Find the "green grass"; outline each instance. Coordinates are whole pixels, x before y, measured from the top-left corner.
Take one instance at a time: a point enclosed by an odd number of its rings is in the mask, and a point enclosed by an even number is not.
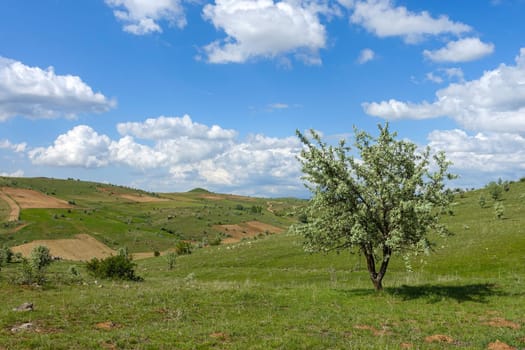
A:
[[[445,217],[455,235],[436,241],[435,254],[411,259],[413,272],[407,272],[400,257],[395,257],[384,280],[385,292],[375,293],[367,276],[366,267],[358,255],[344,254],[314,255],[303,253],[300,237],[288,234],[272,235],[231,245],[196,249],[192,255],[178,257],[175,268],[169,272],[164,256],[138,261],[137,274],[145,278],[144,282],[95,281],[78,262],[83,282],[70,282],[67,272],[70,262],[58,262],[51,265],[48,274],[49,282],[42,287],[23,287],[9,282],[18,275],[19,264],[11,264],[0,272],[0,349],[239,349],[399,349],[410,343],[414,349],[487,349],[489,343],[498,340],[517,348],[524,348],[525,306],[525,199],[525,183],[516,183],[502,196],[506,214],[503,220],[495,220],[491,200],[483,210],[477,202],[481,191],[473,191],[457,197],[454,215]],[[102,219],[125,217],[126,209],[108,207]],[[12,334],[10,328],[25,322],[34,322],[36,330]],[[453,337],[453,343],[427,343],[424,338],[437,334]],[[26,301],[35,303],[35,311],[19,314],[10,310]],[[110,330],[98,329],[96,323],[112,321],[116,326]],[[223,202],[223,210],[234,204]],[[171,210],[190,210],[185,206]],[[132,219],[138,226],[142,218]],[[227,209],[234,219],[235,211]],[[203,206],[192,207],[202,211]]]

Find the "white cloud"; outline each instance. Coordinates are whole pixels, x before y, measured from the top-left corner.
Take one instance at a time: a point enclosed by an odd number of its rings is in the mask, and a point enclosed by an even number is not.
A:
[[[160,21],[167,21],[170,25],[174,25],[182,29],[186,24],[186,20],[180,0],[105,0],[107,5],[115,9],[113,12],[116,18],[124,23],[124,31],[137,35],[143,35],[158,32],[162,32],[162,28],[159,24]]]
[[[494,52],[494,45],[491,43],[484,43],[478,38],[466,38],[455,41],[451,41],[444,47],[440,49],[432,51],[428,50],[424,50],[423,55],[430,60],[438,62],[464,62],[476,60],[481,58]]]
[[[300,167],[295,157],[301,150],[300,141],[296,137],[280,138],[272,138],[261,135],[252,135],[243,140],[236,140],[237,131],[224,129],[219,126],[209,126],[193,122],[188,115],[181,118],[171,117],[152,118],[140,123],[121,123],[117,127],[122,136],[119,140],[111,140],[108,136],[99,134],[89,126],[81,125],[58,137],[52,146],[32,149],[28,153],[30,160],[37,165],[97,168],[124,165],[143,172],[145,178],[154,172],[156,176],[170,177],[173,186],[182,190],[197,186],[248,194],[269,194],[269,190],[286,189],[288,194],[293,189],[300,194],[303,188],[300,182]],[[143,143],[132,136],[147,140]]]
[[[29,67],[18,61],[12,60],[0,56],[0,122],[15,116],[22,116],[33,118],[71,117],[81,113],[99,113],[104,112],[115,106],[115,101],[107,99],[104,95],[95,92],[77,76],[67,75],[57,75],[51,66],[44,70],[38,67]]]
[[[284,103],[274,103],[269,105],[268,104],[268,108],[271,110],[282,109],[288,109],[290,106],[288,104]]]
[[[242,63],[255,58],[273,58],[292,53],[297,58],[308,64],[320,64],[319,50],[326,46],[326,29],[319,19],[320,14],[332,15],[338,13],[334,9],[319,3],[288,0],[276,2],[272,0],[216,0],[214,4],[207,4],[203,10],[203,16],[206,20],[211,21],[216,28],[224,31],[226,35],[225,39],[213,42],[203,48],[210,63]]]
[[[436,100],[431,103],[424,101],[420,103],[403,102],[392,99],[388,101],[364,103],[363,108],[367,114],[389,119],[419,119],[434,118],[442,116],[448,116],[452,118],[465,128],[470,130],[504,132],[514,132],[525,133],[525,48],[521,48],[515,67],[502,64],[494,70],[486,71],[479,79],[465,82],[452,84],[447,87],[436,92]]]
[[[10,173],[8,172],[0,172],[0,176],[7,177],[23,177],[24,175],[24,171],[20,169]]]
[[[25,143],[14,144],[12,143],[8,140],[0,140],[0,149],[8,149],[13,151],[17,153],[25,152],[25,151],[27,147],[27,143],[23,142]]]
[[[450,80],[451,79],[456,79],[461,82],[465,81],[464,80],[464,74],[461,68],[453,67],[454,68],[450,68],[444,69],[444,71]]]
[[[463,130],[455,129],[443,131],[437,130],[428,135],[429,145],[432,149],[445,151],[448,159],[452,160],[454,169],[461,173],[466,172],[476,173],[477,178],[484,177],[484,183],[495,177],[489,174],[497,174],[496,177],[502,176],[513,178],[522,177],[525,170],[525,138],[519,134],[513,133],[478,133],[475,135],[469,135]],[[475,181],[476,179],[465,179],[466,183]]]
[[[358,61],[359,64],[363,64],[372,60],[375,58],[375,54],[374,51],[368,48],[366,49],[364,49],[361,51],[357,61]]]
[[[66,133],[61,135],[54,141],[54,145],[47,147],[41,147],[33,149],[28,152],[29,157],[34,164],[57,166],[84,167],[89,168],[106,166],[109,161],[109,146],[111,142],[110,138],[105,135],[100,135],[90,127],[85,125],[79,125]]]
[[[471,27],[460,22],[453,22],[446,16],[441,16],[437,18],[432,17],[428,12],[424,11],[417,13],[409,11],[406,7],[401,6],[395,7],[392,0],[368,0],[366,1],[358,1],[353,4],[354,11],[350,18],[351,22],[362,26],[367,30],[379,37],[387,37],[398,36],[403,37],[407,43],[415,43],[430,35],[452,34],[457,35],[471,31]]]
[[[176,137],[189,137],[197,139],[232,139],[236,137],[237,133],[233,130],[224,129],[216,125],[209,127],[205,125],[193,122],[190,116],[186,115],[182,117],[167,117],[163,116],[156,118],[148,118],[145,122],[139,123],[135,122],[121,123],[117,125],[117,129],[121,135],[132,135],[140,138],[153,140],[168,139],[172,139]]]
[[[439,84],[443,83],[443,78],[441,76],[437,75],[434,73],[431,72],[426,74],[426,79],[435,83]]]

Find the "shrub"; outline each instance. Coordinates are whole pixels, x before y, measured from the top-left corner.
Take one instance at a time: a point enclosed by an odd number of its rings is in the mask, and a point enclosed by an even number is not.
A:
[[[498,219],[502,219],[504,215],[504,207],[502,203],[500,202],[496,202],[494,206],[494,213],[496,218]]]
[[[176,261],[177,254],[174,252],[168,252],[166,255],[166,260],[168,265],[168,269],[171,270],[174,268]]]
[[[49,248],[41,245],[34,248],[33,249],[30,256],[29,262],[32,268],[37,272],[43,271],[53,260],[52,256],[51,256]]]
[[[180,240],[176,242],[175,249],[175,250],[178,255],[187,255],[191,254],[192,246],[190,242]]]
[[[20,274],[18,278],[17,282],[21,284],[43,284],[45,281],[45,270],[48,265],[50,265],[53,260],[49,250],[46,246],[36,246],[32,251],[29,258],[22,258],[22,265]]]
[[[0,268],[11,262],[13,258],[13,254],[14,255],[10,248],[6,247],[4,247],[0,249]]]
[[[89,273],[98,278],[127,280],[134,281],[140,281],[144,279],[136,275],[134,269],[136,265],[129,256],[120,255],[112,256],[100,260],[95,258],[86,263],[86,267]]]
[[[156,257],[160,256],[160,251],[156,250],[154,252],[154,256]]]
[[[481,208],[484,208],[486,204],[486,200],[484,196],[482,194],[479,198],[479,201],[478,201]]]
[[[490,182],[487,186],[487,188],[491,196],[494,200],[500,200],[502,195],[503,189],[501,185],[495,182]]]

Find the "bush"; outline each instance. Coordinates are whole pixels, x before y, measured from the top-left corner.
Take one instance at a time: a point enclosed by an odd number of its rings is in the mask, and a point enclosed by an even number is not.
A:
[[[176,261],[177,254],[174,252],[168,252],[166,255],[166,260],[168,265],[168,269],[171,270],[174,268]]]
[[[18,279],[18,283],[23,284],[43,284],[45,281],[45,270],[48,265],[50,265],[53,260],[49,250],[46,246],[38,246],[33,249],[29,258],[22,258],[22,266],[20,275]]]
[[[14,255],[10,248],[6,247],[4,247],[0,249],[0,268],[3,266],[7,265],[8,263],[12,262],[13,256]]]
[[[154,252],[154,256],[157,257],[161,255],[160,251],[156,250]]]
[[[135,274],[135,270],[136,264],[132,262],[131,258],[120,254],[116,256],[111,256],[104,259],[93,258],[93,259],[86,263],[86,267],[89,273],[98,278],[127,280],[134,281],[141,281],[143,279]]]
[[[497,201],[501,199],[501,196],[503,192],[503,189],[501,185],[495,182],[490,182],[487,186],[487,188],[492,198]]]
[[[178,255],[187,255],[191,254],[192,250],[192,244],[189,242],[180,240],[176,242],[175,249],[175,250]]]
[[[32,268],[37,272],[43,271],[45,267],[47,267],[53,260],[52,256],[51,256],[49,248],[41,245],[34,248],[33,249],[30,256],[29,262]]]

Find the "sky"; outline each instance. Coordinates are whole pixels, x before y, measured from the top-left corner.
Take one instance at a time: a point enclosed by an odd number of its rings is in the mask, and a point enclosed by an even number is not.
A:
[[[281,0],[1,0],[0,5],[0,176],[73,178],[127,186],[158,192],[176,192],[201,187],[217,192],[272,197],[307,196],[297,158],[302,146],[294,132],[315,129],[330,143],[346,137],[351,143],[354,127],[377,136],[378,125],[388,122],[399,137],[444,153],[453,162],[452,171],[460,176],[451,186],[465,188],[480,187],[495,179],[517,180],[525,175],[525,0]]]

